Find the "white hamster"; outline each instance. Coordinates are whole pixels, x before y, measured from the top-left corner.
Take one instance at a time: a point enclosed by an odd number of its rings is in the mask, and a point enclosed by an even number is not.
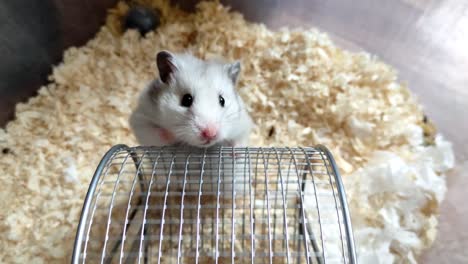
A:
[[[213,60],[205,61],[187,53],[181,54],[174,54],[167,51],[161,51],[155,56],[160,77],[151,82],[144,90],[140,96],[137,108],[132,112],[129,122],[132,130],[140,144],[146,146],[163,146],[179,144],[205,148],[215,145],[234,146],[232,147],[246,146],[248,142],[248,137],[253,126],[252,120],[245,108],[244,103],[235,88],[241,68],[240,62],[228,63]]]

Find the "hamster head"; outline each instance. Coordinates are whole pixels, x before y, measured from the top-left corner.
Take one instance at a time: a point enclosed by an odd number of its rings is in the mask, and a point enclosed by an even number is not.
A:
[[[208,147],[225,141],[234,136],[239,129],[241,124],[240,119],[245,115],[242,101],[235,89],[236,84],[240,71],[240,62],[228,63],[228,64],[216,61],[204,61],[189,54],[172,54],[166,51],[162,51],[157,54],[157,64],[160,80],[159,85],[153,85],[150,89],[150,96],[159,114],[157,118],[159,123],[173,135],[178,142],[199,147]]]

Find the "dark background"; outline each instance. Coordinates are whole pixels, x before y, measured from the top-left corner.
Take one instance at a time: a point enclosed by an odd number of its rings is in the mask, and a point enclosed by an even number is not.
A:
[[[39,1],[29,0],[1,0],[0,6],[0,127],[13,117],[14,107],[17,102],[22,101],[33,95],[41,85],[45,84],[51,71],[51,66],[60,62],[63,50],[70,46],[79,46],[85,44],[87,40],[91,38],[103,23],[105,19],[106,9],[114,5],[115,0],[43,0]]]

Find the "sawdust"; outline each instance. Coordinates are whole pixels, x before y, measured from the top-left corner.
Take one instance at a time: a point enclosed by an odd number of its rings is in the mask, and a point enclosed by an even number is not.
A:
[[[1,263],[63,263],[70,255],[82,205],[91,177],[103,154],[113,145],[120,143],[135,145],[136,141],[129,129],[127,120],[140,90],[156,75],[155,53],[163,48],[175,52],[190,50],[196,55],[205,58],[222,55],[230,60],[241,59],[243,67],[239,89],[257,125],[251,138],[251,146],[309,146],[319,143],[328,146],[334,155],[345,179],[361,262],[384,261],[410,262],[433,242],[435,232],[437,208],[445,193],[444,172],[454,166],[451,145],[436,135],[434,128],[423,125],[423,110],[404,84],[400,83],[394,69],[367,53],[352,53],[335,46],[327,35],[314,29],[272,31],[261,25],[246,22],[240,14],[231,12],[217,3],[201,3],[196,14],[186,14],[159,0],[143,2],[162,11],[161,27],[142,38],[134,31],[122,32],[119,28],[119,17],[129,8],[123,3],[110,12],[106,25],[84,47],[67,49],[61,64],[54,68],[49,85],[41,88],[37,96],[16,107],[16,119],[0,132],[0,147],[11,149],[0,158],[0,179],[3,184],[0,199],[0,230],[2,234],[0,259]],[[382,191],[397,175],[403,180]],[[408,206],[410,200],[418,201]]]

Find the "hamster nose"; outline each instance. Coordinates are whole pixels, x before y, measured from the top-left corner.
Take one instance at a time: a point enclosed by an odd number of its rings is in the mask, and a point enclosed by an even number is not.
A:
[[[209,141],[215,139],[217,135],[218,132],[216,127],[211,125],[209,126],[208,126],[201,131],[201,137],[204,139]]]

